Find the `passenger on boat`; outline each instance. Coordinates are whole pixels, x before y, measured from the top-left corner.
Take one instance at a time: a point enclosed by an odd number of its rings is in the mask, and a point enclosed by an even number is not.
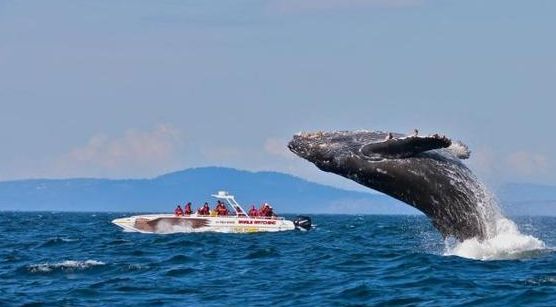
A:
[[[224,216],[228,215],[228,211],[225,205],[219,201],[216,207],[217,215],[220,216]]]
[[[180,216],[184,214],[184,213],[180,205],[179,204],[175,210],[175,214],[176,216]]]
[[[199,208],[198,213],[200,215],[209,215],[210,213],[210,208],[207,202],[205,202],[202,208]]]
[[[269,204],[268,203],[264,203],[259,210],[259,216],[267,216],[267,212],[269,207]]]
[[[268,208],[266,212],[266,217],[273,217],[275,216],[275,212],[274,214],[272,206],[269,205],[267,208]]]
[[[190,215],[192,214],[191,203],[192,202],[188,202],[185,207],[184,214],[186,215]]]
[[[254,204],[251,209],[250,209],[248,213],[249,215],[249,216],[253,217],[257,217],[259,213],[258,214],[258,210],[255,208]]]

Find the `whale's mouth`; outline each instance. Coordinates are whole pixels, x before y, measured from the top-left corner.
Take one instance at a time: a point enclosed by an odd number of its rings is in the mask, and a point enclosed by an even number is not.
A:
[[[328,141],[329,137],[330,137],[328,133],[320,132],[305,132],[294,135],[293,139],[288,143],[288,148],[294,153],[298,156],[310,161],[320,160],[319,161],[327,160],[326,153],[330,150],[334,143]]]
[[[344,131],[324,132],[320,131],[314,132],[302,132],[295,134],[287,146],[291,151],[302,158],[312,161],[316,159],[325,159],[340,152],[348,152],[357,153],[362,146],[371,143],[381,142],[387,134],[383,132],[371,132],[362,130],[355,133],[348,131]]]

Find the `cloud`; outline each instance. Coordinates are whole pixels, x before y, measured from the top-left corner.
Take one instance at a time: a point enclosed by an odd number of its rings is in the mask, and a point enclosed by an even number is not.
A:
[[[287,140],[278,138],[269,138],[265,140],[264,144],[264,148],[265,152],[271,154],[271,155],[280,157],[288,159],[293,159],[294,155],[290,152],[287,146],[288,142]]]
[[[490,147],[481,147],[473,152],[470,162],[473,170],[478,174],[480,178],[485,179],[491,184],[500,184],[504,182],[525,181],[532,181],[542,180],[546,175],[550,175],[552,167],[550,159],[541,153],[522,150],[510,152],[501,152]]]
[[[471,156],[470,163],[473,167],[479,174],[487,177],[491,177],[495,174],[499,174],[501,166],[497,155],[493,149],[488,147],[480,147],[472,152]]]
[[[203,157],[207,161],[209,165],[233,165],[237,167],[241,167],[253,170],[267,170],[275,166],[284,166],[284,159],[291,160],[296,157],[288,150],[287,146],[288,140],[279,138],[267,138],[262,145],[262,148],[258,147],[238,147],[233,145],[223,144],[218,144],[211,147],[206,147],[200,148],[200,152]]]
[[[547,157],[541,154],[531,152],[521,151],[517,151],[519,152],[514,152],[507,156],[505,161],[508,166],[514,171],[520,175],[528,176],[547,172],[549,165]]]
[[[160,125],[149,131],[139,131],[130,129],[121,136],[111,138],[102,134],[93,135],[86,144],[71,150],[59,159],[58,165],[65,169],[67,174],[76,175],[86,175],[105,176],[122,175],[126,176],[158,172],[174,167],[179,159],[180,148],[183,142],[181,132],[169,125]]]
[[[363,8],[367,7],[384,8],[399,8],[414,7],[423,4],[423,0],[282,0],[278,1],[271,1],[269,5],[272,10],[283,12],[296,12],[320,10],[344,9],[355,8]]]
[[[209,163],[220,164],[223,162],[227,163],[232,161],[244,160],[244,157],[249,156],[248,152],[240,148],[231,146],[221,145],[213,145],[215,146],[201,148],[200,151],[203,157],[208,160]]]

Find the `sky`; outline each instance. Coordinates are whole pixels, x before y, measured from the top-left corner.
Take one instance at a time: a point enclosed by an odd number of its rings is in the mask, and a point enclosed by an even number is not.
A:
[[[440,133],[468,144],[473,152],[467,164],[481,179],[493,185],[509,182],[530,182],[556,185],[556,144],[553,140],[556,109],[556,1],[392,0],[311,0],[127,1],[109,0],[87,1],[0,1],[0,181],[30,178],[98,177],[111,178],[143,178],[192,167],[219,165],[249,170],[275,170],[343,188],[359,189],[356,183],[325,173],[287,151],[286,143],[298,131],[363,129],[408,132],[417,127],[423,134]]]

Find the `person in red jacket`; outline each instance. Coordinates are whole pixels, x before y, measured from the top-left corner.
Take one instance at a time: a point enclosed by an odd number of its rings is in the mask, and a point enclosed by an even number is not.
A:
[[[267,217],[274,218],[276,216],[274,212],[273,211],[272,205],[271,207],[270,204],[267,208],[266,213],[265,213]]]
[[[180,205],[179,204],[175,210],[175,215],[178,216],[182,216],[184,213]]]
[[[266,203],[264,203],[259,210],[259,216],[264,217],[268,216],[267,215],[267,213],[269,205]]]
[[[198,212],[199,215],[210,215],[210,208],[207,202],[206,201],[202,208],[199,209]]]
[[[185,207],[184,214],[186,215],[190,215],[192,214],[191,203],[192,202],[188,202]]]
[[[250,209],[248,213],[249,215],[249,216],[253,217],[257,217],[258,215],[258,211],[255,207],[254,204],[251,209]]]
[[[217,215],[221,216],[225,216],[228,215],[228,211],[225,205],[224,204],[219,202],[216,208]]]

